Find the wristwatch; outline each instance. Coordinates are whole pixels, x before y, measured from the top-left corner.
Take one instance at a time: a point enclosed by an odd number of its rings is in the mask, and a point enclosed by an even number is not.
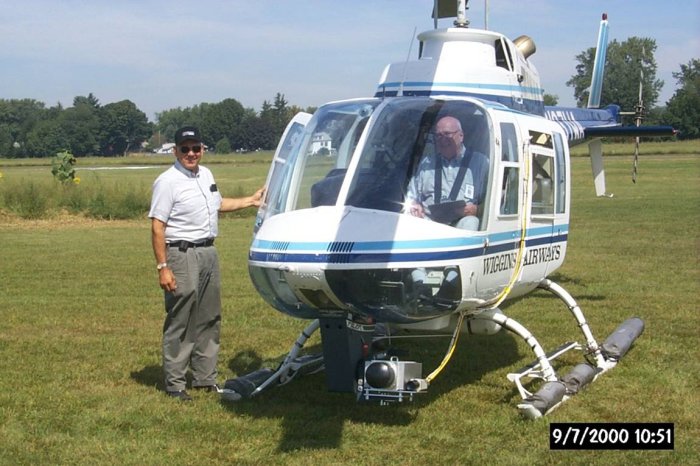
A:
[[[169,265],[165,262],[157,264],[157,270],[159,271],[167,267]]]

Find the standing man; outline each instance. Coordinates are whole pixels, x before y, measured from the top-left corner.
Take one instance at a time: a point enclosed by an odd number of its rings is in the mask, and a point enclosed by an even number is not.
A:
[[[189,366],[193,377],[192,388],[210,391],[221,391],[216,384],[221,312],[219,263],[214,241],[218,233],[218,212],[227,212],[260,205],[264,189],[259,190],[249,197],[237,198],[222,198],[210,170],[200,164],[204,148],[199,130],[191,125],[178,130],[175,135],[175,164],[158,177],[154,183],[150,212],[152,245],[157,265],[160,286],[164,291],[166,315],[163,330],[163,364],[166,394],[183,401],[190,401],[191,397],[186,391],[186,373]]]
[[[417,172],[410,183],[407,196],[409,213],[419,217],[437,217],[438,204],[459,201],[459,209],[447,217],[450,223],[459,228],[478,231],[479,225],[478,209],[484,200],[486,192],[489,163],[487,156],[479,152],[468,153],[463,145],[464,137],[460,121],[452,116],[444,116],[438,120],[434,131],[436,154],[424,158],[419,164]]]

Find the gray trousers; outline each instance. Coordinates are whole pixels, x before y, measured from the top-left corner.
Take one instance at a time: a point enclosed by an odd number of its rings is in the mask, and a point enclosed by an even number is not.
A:
[[[177,286],[175,292],[164,292],[166,316],[163,329],[163,366],[166,391],[177,391],[185,389],[187,368],[191,368],[193,378],[192,387],[212,385],[216,383],[221,317],[220,278],[218,256],[215,247],[190,248],[183,252],[176,247],[167,247],[167,262],[174,274]]]

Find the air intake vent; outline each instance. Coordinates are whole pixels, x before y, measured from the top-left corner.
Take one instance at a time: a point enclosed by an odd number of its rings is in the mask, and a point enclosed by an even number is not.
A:
[[[351,252],[354,246],[354,242],[333,242],[328,245],[327,252],[334,253],[347,253]]]
[[[276,242],[273,242],[270,249],[274,250],[275,251],[285,251],[289,248],[290,242],[275,241]]]

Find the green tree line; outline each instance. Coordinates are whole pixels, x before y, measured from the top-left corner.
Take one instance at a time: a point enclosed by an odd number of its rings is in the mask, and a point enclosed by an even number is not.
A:
[[[237,100],[229,98],[217,103],[204,103],[190,107],[169,109],[157,114],[157,121],[151,146],[157,146],[168,140],[180,126],[193,125],[199,127],[205,144],[218,152],[225,153],[236,151],[250,151],[258,149],[268,150],[275,148],[287,124],[295,114],[301,111],[314,112],[314,108],[303,109],[297,106],[290,106],[282,93],[277,93],[272,102],[264,101],[260,112],[242,106]]]
[[[69,151],[76,156],[95,155],[121,155],[140,146],[143,141],[151,135],[153,127],[143,112],[138,109],[134,103],[128,100],[102,105],[93,94],[75,97],[72,107],[64,108],[59,104],[53,107],[47,108],[44,103],[33,99],[0,99],[0,155],[7,157],[37,157],[52,156],[61,151]]]
[[[64,108],[60,104],[49,108],[42,102],[32,99],[0,99],[0,156],[12,158],[29,157],[53,157],[57,152],[66,151],[78,157],[90,155],[123,156],[130,152],[156,149],[164,143],[169,142],[177,128],[186,125],[195,125],[201,128],[205,145],[224,153],[240,150],[270,149],[274,148],[287,123],[295,113],[304,110],[299,107],[289,105],[283,94],[278,93],[272,102],[264,101],[260,113],[244,107],[235,99],[226,99],[218,103],[202,103],[193,107],[169,109],[157,114],[157,123],[150,122],[145,114],[132,102],[128,100],[101,105],[97,97],[91,93],[86,96],[75,96],[72,107]],[[314,108],[306,108],[312,113]]]

